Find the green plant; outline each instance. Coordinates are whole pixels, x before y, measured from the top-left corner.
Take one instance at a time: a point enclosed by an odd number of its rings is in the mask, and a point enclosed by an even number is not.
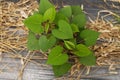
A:
[[[120,24],[120,15],[115,14],[114,16],[116,21],[117,21],[117,24]]]
[[[47,65],[48,64],[52,65],[55,76],[59,77],[60,76],[61,76],[69,71],[74,61],[72,63],[71,60],[72,58],[69,56],[75,56],[81,64],[90,66],[91,65],[95,65],[96,60],[94,55],[93,52],[87,47],[94,45],[99,35],[99,33],[95,31],[91,30],[89,30],[84,27],[86,23],[86,17],[82,10],[81,10],[80,6],[68,6],[64,7],[57,11],[53,5],[47,0],[40,0],[40,3],[39,12],[35,13],[31,16],[26,19],[25,19],[24,23],[26,27],[27,26],[29,30],[28,41],[27,46],[29,50],[41,50],[39,51],[46,53],[46,52],[50,53],[48,55]]]

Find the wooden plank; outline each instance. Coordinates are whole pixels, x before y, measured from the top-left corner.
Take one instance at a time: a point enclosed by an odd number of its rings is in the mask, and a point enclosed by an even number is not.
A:
[[[23,77],[23,79],[21,80],[51,80],[55,79],[54,75],[52,71],[52,68],[50,66],[48,67],[39,66],[33,63],[29,63],[24,70]],[[19,72],[22,66],[21,64],[21,60],[20,59],[16,59],[5,57],[7,58],[3,58],[3,59],[0,63],[1,64],[0,67],[0,72],[2,69],[2,72],[0,74],[0,80],[17,80],[18,78]],[[90,77],[97,78],[102,78],[110,80],[119,80],[120,78],[120,69],[117,70],[118,74],[114,75],[107,74],[109,73],[109,71],[107,67],[93,67],[91,70],[90,74],[88,75],[83,75],[83,78],[92,78]]]

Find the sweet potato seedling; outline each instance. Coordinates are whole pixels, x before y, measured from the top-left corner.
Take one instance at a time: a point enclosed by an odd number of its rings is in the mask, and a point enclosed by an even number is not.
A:
[[[79,63],[88,66],[95,65],[96,61],[96,59],[93,53],[89,48],[89,47],[94,45],[99,35],[99,33],[95,31],[91,30],[85,28],[86,22],[86,17],[80,6],[76,5],[72,6],[66,6],[58,10],[56,10],[55,6],[52,4],[47,0],[40,0],[39,11],[28,17],[24,22],[25,26],[29,29],[29,32],[27,46],[29,50],[39,50],[44,53],[49,53],[48,55],[48,59],[46,63],[52,66],[53,68],[54,75],[58,77],[63,75],[68,72],[73,64],[75,64],[74,59],[75,58],[71,58],[71,56],[75,56],[76,59],[78,59]]]

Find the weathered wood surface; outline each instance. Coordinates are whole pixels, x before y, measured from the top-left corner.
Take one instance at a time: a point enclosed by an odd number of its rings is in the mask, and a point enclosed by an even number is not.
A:
[[[8,58],[7,54],[5,57],[7,58],[3,58],[1,62],[0,63],[0,73],[1,71],[0,76],[0,80],[18,80],[19,71],[20,71],[22,64],[21,65],[21,60],[19,59]],[[55,79],[54,75],[52,71],[51,67],[45,67],[39,66],[33,63],[29,63],[24,70],[22,80],[51,80]],[[90,78],[88,77],[99,78],[103,78],[105,80],[120,80],[120,69],[117,70],[117,74],[116,75],[110,74],[109,75],[109,71],[107,67],[93,67],[91,70],[90,75],[86,75],[86,77]]]

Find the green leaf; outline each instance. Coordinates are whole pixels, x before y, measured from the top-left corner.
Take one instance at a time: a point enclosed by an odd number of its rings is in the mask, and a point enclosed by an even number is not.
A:
[[[66,21],[62,20],[61,19],[58,23],[59,29],[56,29],[52,30],[52,33],[56,38],[61,39],[69,39],[73,38],[73,35],[71,27]]]
[[[61,20],[66,20],[64,21],[69,22],[68,18],[64,15],[61,13],[57,13],[54,21],[57,25],[60,19]]]
[[[60,9],[59,12],[60,13],[61,13],[67,17],[70,18],[72,14],[71,6],[65,6],[65,7]]]
[[[80,60],[80,63],[84,65],[91,66],[96,64],[96,58],[92,52],[90,55],[84,57],[80,57],[79,62]]]
[[[55,45],[56,41],[56,38],[52,36],[48,39],[47,40],[46,35],[45,37],[44,35],[40,37],[39,40],[39,45],[40,49],[44,52],[46,51],[54,45]]]
[[[47,23],[45,25],[45,29],[46,35],[48,33],[50,25],[51,24]]]
[[[68,60],[68,55],[66,53],[62,53],[63,49],[61,46],[57,46],[55,47],[51,50],[51,51],[48,56],[48,59],[47,64],[54,65],[61,65],[67,62]]]
[[[65,47],[70,50],[74,50],[75,48],[75,44],[73,42],[69,41],[64,41]]]
[[[75,16],[82,13],[82,10],[80,6],[78,5],[76,6],[71,6],[72,10],[72,14]]]
[[[80,44],[78,44],[76,47],[76,52],[75,50],[74,54],[80,57],[84,57],[89,55],[90,53],[91,55],[91,51],[89,50],[90,49],[85,46],[86,45]]]
[[[84,28],[85,25],[87,20],[86,21],[86,17],[84,13],[82,13],[78,15],[73,17],[72,22],[78,26],[80,28]]]
[[[56,13],[55,8],[50,8],[46,10],[43,17],[43,21],[45,21],[49,20],[50,22],[54,22],[53,21],[55,18]]]
[[[33,15],[39,14],[39,11],[34,11]]]
[[[39,50],[39,46],[38,42],[39,44],[38,40],[33,32],[29,31],[28,39],[27,44],[27,48],[30,50]]]
[[[79,29],[77,25],[73,24],[71,24],[71,26],[73,33],[78,32],[79,32]]]
[[[53,9],[54,5],[49,2],[49,0],[40,0],[39,11],[41,14],[44,14],[46,10],[52,7]]]
[[[87,46],[91,46],[95,44],[100,33],[96,31],[90,30],[83,30],[80,34],[80,36],[83,40],[84,39],[86,47]]]
[[[117,24],[120,24],[120,17],[118,17],[114,19],[117,21]]]
[[[53,71],[56,77],[58,77],[62,76],[67,73],[70,69],[72,65],[70,63],[66,63],[62,65],[52,66],[53,67]]]
[[[42,25],[41,24],[43,19],[42,15],[39,14],[35,14],[31,16],[26,19],[25,19],[24,23],[26,27],[27,26],[32,32],[37,33],[42,33],[44,30]]]

